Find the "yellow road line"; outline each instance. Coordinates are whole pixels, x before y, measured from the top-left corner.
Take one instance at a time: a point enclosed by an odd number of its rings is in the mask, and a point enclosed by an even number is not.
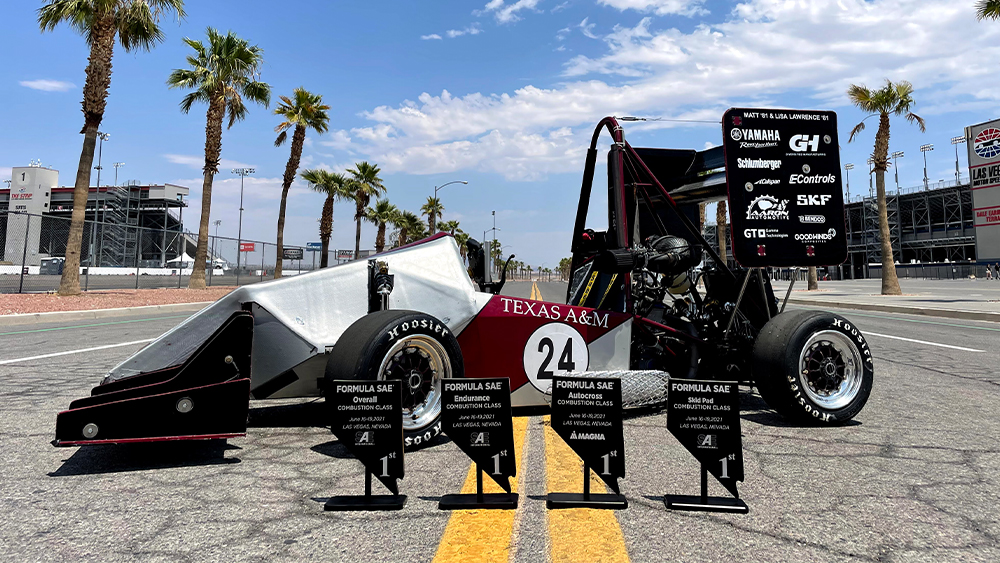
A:
[[[531,300],[542,300],[541,294],[537,286],[536,282],[532,281],[532,287],[531,294],[529,298]]]
[[[626,563],[630,561],[620,526],[613,511],[581,508],[549,510],[547,514],[552,563],[586,562],[591,563]],[[547,488],[549,492],[582,492],[582,461],[550,426],[550,417],[544,416]],[[590,486],[593,493],[607,492],[603,483],[591,470],[590,475]]]
[[[464,561],[507,563],[513,538],[515,510],[459,510],[452,513],[434,559],[434,563],[466,562]],[[521,475],[525,441],[529,419],[525,417],[513,418],[514,449],[517,474]],[[474,494],[476,490],[476,472],[474,462],[470,468],[461,492],[465,494]],[[483,484],[485,493],[504,492],[490,477],[484,476]],[[513,490],[517,492],[517,478],[512,483]],[[522,495],[518,503],[529,502]]]

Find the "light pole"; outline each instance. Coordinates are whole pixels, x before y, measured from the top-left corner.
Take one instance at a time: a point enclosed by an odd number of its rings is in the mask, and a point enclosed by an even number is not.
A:
[[[874,160],[871,156],[867,159],[867,163],[869,166],[869,175],[870,193],[870,197],[874,197],[873,178],[874,166],[873,168]]]
[[[123,162],[116,162],[112,164],[115,169],[115,180],[114,185],[117,186],[117,182],[118,170],[119,168],[125,165],[125,163]]]
[[[243,204],[244,180],[246,176],[256,173],[254,168],[232,168],[232,173],[241,177],[241,183],[240,202],[239,213],[238,236],[237,259],[237,267],[236,271],[237,281],[236,279],[237,286],[239,285],[240,263],[241,241],[242,215],[244,209]]]
[[[455,180],[457,181],[451,181],[446,183],[439,186],[434,186],[434,197],[435,201],[437,198],[437,192],[442,188],[449,185],[459,183],[468,185],[468,181],[460,180],[461,181]],[[433,234],[433,232],[429,234]]]
[[[966,140],[964,136],[956,136],[951,138],[951,142],[955,147],[956,165],[956,169],[955,173],[956,177],[956,185],[960,184],[960,168],[959,159],[958,144],[965,144]]]
[[[217,219],[212,222],[215,228],[215,236],[212,242],[212,250],[211,255],[212,267],[209,274],[209,282],[211,285],[211,277],[214,272],[214,261],[216,258],[215,249],[216,251],[216,242],[218,238],[218,229],[222,222],[222,221]]]
[[[100,177],[102,168],[101,164],[102,156],[103,143],[105,140],[109,140],[110,136],[108,133],[98,132],[99,146],[99,161],[98,166],[94,167],[98,172],[97,182],[98,192],[99,194],[100,182]]]
[[[927,152],[934,150],[934,144],[926,144],[920,146],[920,150],[923,154],[924,160],[924,185],[925,191],[929,189],[929,181],[927,171],[927,163],[926,156]]]
[[[896,187],[897,189],[897,194],[899,193],[900,189],[898,174],[898,169],[897,158],[904,158],[904,151],[895,151],[890,155],[893,160]]]
[[[848,204],[850,201],[850,194],[849,175],[849,171],[854,169],[854,164],[850,163],[846,163],[844,167],[846,172],[846,178],[847,198]]]

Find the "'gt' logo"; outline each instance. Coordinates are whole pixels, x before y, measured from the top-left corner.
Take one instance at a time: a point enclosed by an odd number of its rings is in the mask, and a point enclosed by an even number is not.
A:
[[[797,194],[797,205],[804,206],[820,206],[825,205],[832,197],[832,195],[817,195]]]
[[[815,135],[811,136],[807,135],[795,135],[790,138],[789,144],[792,151],[799,152],[817,152],[819,148],[820,135]]]

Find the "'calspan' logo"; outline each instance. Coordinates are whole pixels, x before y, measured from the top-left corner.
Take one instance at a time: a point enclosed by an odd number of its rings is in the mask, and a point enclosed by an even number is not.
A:
[[[980,157],[986,159],[995,157],[1000,154],[1000,129],[988,128],[980,132],[974,139],[974,151]]]

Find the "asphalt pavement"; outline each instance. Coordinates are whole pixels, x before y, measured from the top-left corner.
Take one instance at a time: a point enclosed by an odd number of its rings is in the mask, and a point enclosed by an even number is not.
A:
[[[698,465],[667,431],[665,415],[628,418],[625,428],[627,474],[621,485],[631,507],[616,513],[583,509],[547,512],[543,496],[576,468],[541,416],[520,420],[519,490],[523,496],[518,511],[439,512],[437,498],[468,486],[469,460],[447,439],[408,455],[401,490],[410,497],[405,510],[387,513],[325,513],[321,507],[327,496],[362,492],[364,471],[324,427],[322,401],[271,401],[252,403],[248,437],[225,442],[154,444],[61,449],[52,447],[55,414],[96,385],[108,369],[181,320],[184,315],[124,316],[99,321],[44,324],[0,330],[0,510],[0,551],[13,561],[431,561],[666,561],[867,562],[932,561],[1000,561],[1000,423],[995,416],[1000,399],[1000,324],[856,311],[838,311],[866,333],[876,361],[876,381],[870,402],[852,424],[833,428],[793,427],[776,415],[748,388],[741,393],[746,475],[740,492],[752,511],[745,516],[667,512],[661,495],[698,493]],[[565,284],[540,282],[534,287],[546,300],[562,301]],[[530,282],[510,282],[504,293],[528,298],[533,290]]]

